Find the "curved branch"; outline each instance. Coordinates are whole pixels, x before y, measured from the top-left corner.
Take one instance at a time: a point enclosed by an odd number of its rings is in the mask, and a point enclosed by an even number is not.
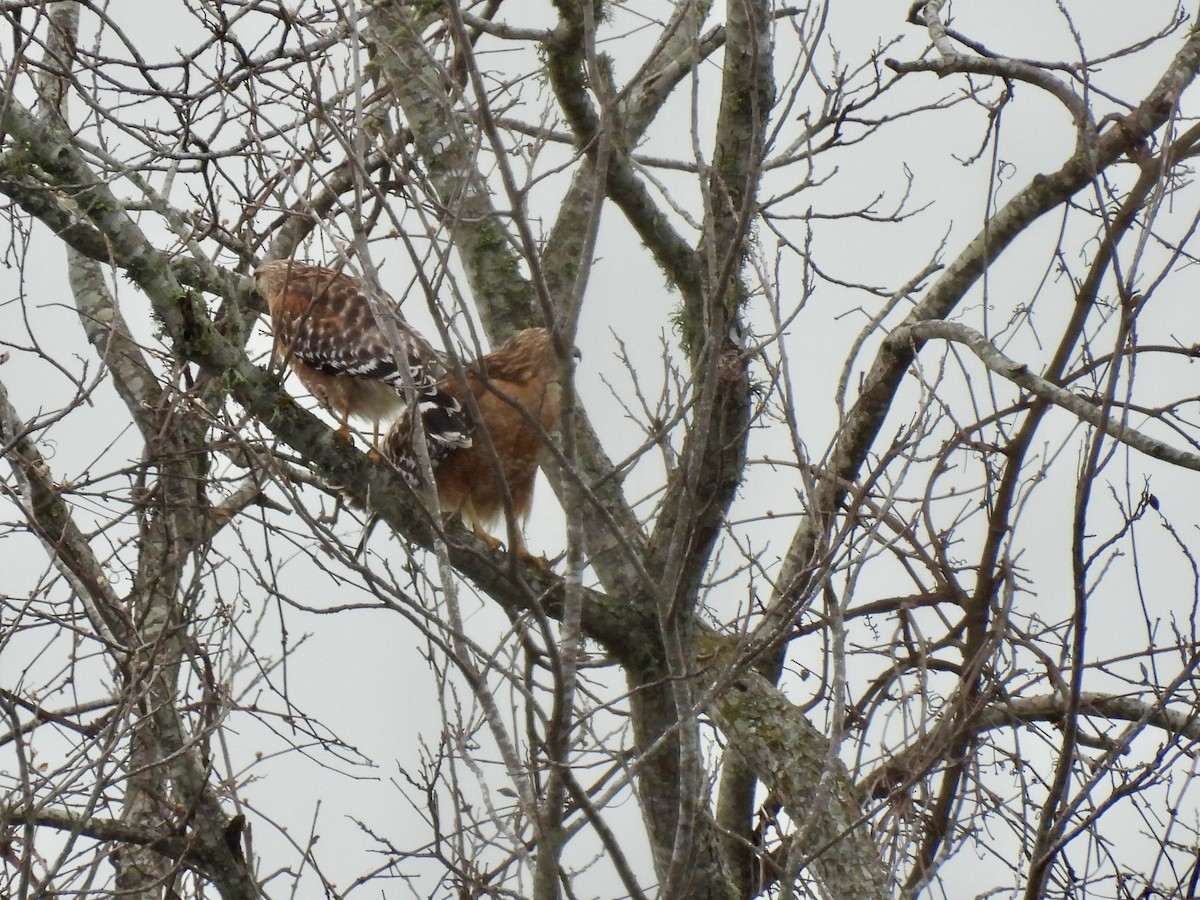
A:
[[[980,333],[958,323],[936,320],[927,320],[898,328],[888,337],[889,342],[913,342],[920,344],[935,338],[966,344],[989,370],[1048,402],[1060,407],[1102,430],[1111,437],[1149,456],[1174,465],[1200,471],[1200,455],[1175,448],[1125,425],[1092,402],[1032,373],[1027,365],[1015,362],[1002,353]]]
[[[946,318],[985,271],[1016,238],[1037,219],[1069,199],[1122,156],[1136,149],[1175,114],[1181,93],[1194,80],[1200,61],[1200,31],[1191,34],[1153,89],[1136,109],[1099,135],[1089,158],[1077,151],[1056,173],[1036,176],[987,221],[984,228],[947,267],[900,327],[925,320]],[[823,517],[834,514],[848,485],[853,483],[890,409],[894,395],[921,342],[885,341],[865,378],[859,399],[848,413],[830,458],[830,476],[819,488],[816,508]]]
[[[941,77],[957,73],[979,74],[1028,83],[1046,91],[1061,101],[1077,123],[1087,121],[1088,115],[1087,107],[1082,99],[1071,87],[1038,67],[1009,58],[991,58],[956,55],[952,57],[935,60],[916,60],[904,62],[889,58],[884,62],[888,67],[900,74],[920,72],[932,72]]]
[[[95,631],[115,650],[125,653],[133,646],[135,631],[120,597],[113,588],[85,536],[72,517],[71,510],[56,488],[51,470],[9,400],[5,385],[0,381],[0,453],[9,460],[27,506],[26,519],[45,546],[56,567],[62,572],[80,599]]]
[[[1170,709],[1159,703],[1150,703],[1131,696],[1112,695],[1096,692],[1084,692],[1079,695],[1078,714],[1118,721],[1140,722],[1190,741],[1200,740],[1200,716],[1195,709]],[[1007,726],[1021,726],[1034,721],[1057,722],[1071,710],[1071,698],[1059,693],[1033,697],[1015,698],[989,706],[982,711],[975,721],[980,730],[989,730]]]
[[[1090,117],[1087,105],[1068,83],[1061,81],[1042,68],[1020,60],[1001,57],[968,56],[955,51],[946,30],[932,8],[941,4],[928,3],[925,10],[926,22],[940,54],[938,59],[925,59],[902,62],[891,58],[885,60],[885,65],[900,74],[919,72],[933,72],[942,77],[956,73],[966,73],[988,75],[1004,79],[1025,82],[1040,88],[1057,98],[1067,109],[1078,126],[1088,122]]]

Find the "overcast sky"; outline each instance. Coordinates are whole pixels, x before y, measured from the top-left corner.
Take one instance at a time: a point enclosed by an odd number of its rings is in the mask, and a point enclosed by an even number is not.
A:
[[[418,767],[422,744],[436,745],[440,716],[434,678],[411,629],[395,615],[371,610],[319,617],[287,610],[289,640],[312,633],[287,670],[288,698],[350,744],[370,765],[347,760],[329,769],[298,754],[255,770],[263,779],[242,791],[247,803],[290,825],[290,839],[304,843],[311,822],[323,838],[317,850],[325,876],[344,886],[375,863],[353,820],[360,818],[406,847],[426,832],[420,814],[403,800],[397,770]],[[888,137],[837,155],[838,176],[796,200],[795,208],[854,209],[882,194],[889,209],[913,178],[909,207],[926,207],[910,228],[827,220],[814,227],[814,255],[835,279],[893,289],[915,275],[942,246],[951,258],[980,227],[990,192],[1000,204],[1036,173],[1056,168],[1070,152],[1074,135],[1063,108],[1021,84],[1001,120],[997,150],[966,166],[982,143],[987,111],[973,104],[891,126]],[[0,273],[0,338],[7,352],[0,376],[21,416],[32,417],[63,408],[83,384],[89,403],[45,433],[43,447],[59,480],[76,480],[118,469],[140,453],[140,443],[81,333],[67,286],[62,246],[38,226],[29,247],[13,246]],[[619,340],[636,360],[645,391],[657,388],[659,341],[671,338],[675,297],[616,209],[608,208],[581,324],[580,393],[616,459],[636,447],[643,436],[623,423],[621,401],[632,388],[614,357]],[[849,346],[879,302],[868,294],[824,281],[786,335],[810,456],[820,458],[838,428],[834,392]],[[1030,303],[1052,323],[1060,319],[1071,294],[1055,272],[1054,240],[1060,221],[1049,217],[1012,247],[961,315],[973,328],[1004,321]],[[1080,55],[1057,5],[1047,0],[954,3],[955,26],[1000,54],[1074,62]],[[926,34],[905,22],[906,2],[834,3],[820,52],[854,66],[876,45],[902,35],[888,55],[909,61],[925,50]],[[1069,513],[1060,493],[1046,492],[1021,527],[1045,530],[1026,539],[1025,565],[1049,620],[1070,612],[1069,573],[1058,571]],[[1092,58],[1156,32],[1170,20],[1171,2],[1066,2]],[[746,527],[770,564],[782,553],[799,509],[791,471],[754,465],[734,512],[750,520],[771,512],[783,520]],[[158,2],[151,16],[142,4],[110,4],[110,11],[148,60],[171,61],[201,37],[176,2]],[[1134,102],[1155,83],[1181,39],[1171,38],[1131,62],[1105,64],[1097,83],[1121,99]],[[664,15],[667,3],[615,3],[611,30],[622,35],[603,48],[616,59],[618,74],[629,74],[655,33],[637,19]],[[302,542],[282,570],[282,589],[319,608],[353,600],[336,581],[313,568]],[[1200,341],[1194,294],[1169,286],[1179,294],[1140,321],[1146,342]],[[32,591],[46,572],[45,558],[33,540],[6,536],[0,549],[5,594],[16,598]],[[691,97],[682,90],[641,150],[648,155],[690,159]],[[246,626],[266,609],[259,650],[269,657],[278,653],[279,613],[250,583],[227,580],[225,603],[250,610],[239,619]],[[552,492],[542,483],[529,529],[530,547],[554,555],[564,547],[562,519]],[[238,770],[258,751],[273,755],[282,743],[244,715],[227,734]],[[963,77],[909,76],[896,91],[897,105],[948,96],[963,89]],[[1196,500],[1195,478],[1149,464],[1156,490],[1175,512]],[[1096,610],[1112,624],[1094,629],[1097,655],[1123,642],[1120,590],[1098,598]],[[970,896],[975,885],[990,883],[963,853],[948,866],[948,896]],[[139,334],[152,344],[155,331],[144,301],[124,278],[113,281]],[[295,859],[285,840],[258,822],[253,841],[267,869]],[[1049,352],[1034,327],[1015,330],[1005,351],[1038,367]],[[493,607],[468,598],[469,625],[481,634],[500,634],[508,623]],[[407,291],[406,257],[377,249],[386,287],[400,297]],[[0,685],[11,686],[41,648],[35,635],[21,652],[0,658]],[[531,192],[531,213],[548,225],[554,217],[561,176]],[[788,436],[780,430],[754,433],[751,458],[788,456]],[[647,462],[627,479],[630,498],[656,490],[661,469]],[[732,615],[745,601],[745,585],[733,584],[711,599],[723,615]],[[547,22],[543,10],[531,3],[504,5],[516,24]],[[637,829],[636,805],[628,798],[611,811],[614,821]],[[371,547],[399,565],[405,554],[378,533]],[[760,339],[771,330],[764,306],[755,306],[751,322]],[[710,77],[695,102],[701,119],[713,110]],[[790,171],[766,175],[767,193],[787,190]],[[800,265],[793,256],[783,261],[784,282],[794,277],[799,300]],[[100,520],[110,513],[102,495],[89,500]],[[57,647],[38,662],[49,670],[61,664]],[[1163,617],[1170,614],[1171,573],[1163,586]],[[1179,368],[1163,368],[1164,384],[1182,376]],[[763,240],[762,260],[772,261],[775,247]],[[265,330],[254,345],[264,356],[269,345]],[[859,356],[859,370],[871,360],[872,343]],[[595,675],[619,690],[612,671]],[[1186,203],[1177,212],[1181,223],[1193,213]],[[119,475],[104,484],[115,489],[128,481]],[[1100,115],[1118,107],[1098,98]],[[1073,424],[1064,417],[1055,433],[1066,433]],[[354,526],[348,517],[343,526],[351,543]]]

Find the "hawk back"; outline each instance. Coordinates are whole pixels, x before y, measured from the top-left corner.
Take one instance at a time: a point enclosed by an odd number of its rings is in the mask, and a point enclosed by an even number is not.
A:
[[[435,356],[428,342],[404,320],[391,298],[380,298],[400,343],[395,348],[374,314],[362,280],[328,269],[285,259],[264,263],[256,272],[259,290],[266,298],[272,319],[277,354],[282,356],[317,400],[344,420],[352,415],[378,422],[401,405],[410,378],[419,398],[436,390]],[[405,369],[396,363],[402,359]]]

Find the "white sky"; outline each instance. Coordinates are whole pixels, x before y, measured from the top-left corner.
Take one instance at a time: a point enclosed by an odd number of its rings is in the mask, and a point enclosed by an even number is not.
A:
[[[385,611],[363,611],[320,617],[285,611],[290,637],[312,633],[287,670],[290,699],[374,762],[374,768],[344,766],[351,779],[295,754],[254,768],[259,781],[243,789],[244,801],[290,826],[291,839],[302,842],[314,818],[323,873],[341,887],[379,861],[353,821],[358,818],[403,847],[416,843],[425,827],[392,785],[399,767],[416,767],[422,742],[436,746],[439,715],[433,677],[413,629]],[[980,226],[988,195],[990,153],[969,167],[955,161],[975,154],[983,137],[984,110],[966,105],[951,112],[918,116],[889,129],[887,138],[837,154],[838,177],[796,199],[794,209],[850,210],[885,192],[885,210],[903,193],[906,169],[913,174],[912,206],[930,205],[910,224],[898,227],[833,221],[814,226],[813,254],[836,278],[894,289],[920,270],[943,241],[951,258]],[[628,392],[628,379],[613,358],[617,338],[628,347],[653,395],[659,342],[677,302],[615,208],[608,208],[580,331],[580,391],[613,456],[620,457],[640,442],[600,377]],[[75,394],[75,384],[41,357],[45,355],[88,384],[100,371],[72,310],[61,248],[39,227],[23,275],[16,265],[0,270],[0,338],[10,353],[0,372],[14,405],[26,418],[61,408]],[[837,430],[833,397],[848,346],[879,302],[864,293],[823,283],[786,335],[808,452],[819,459]],[[973,328],[1005,321],[1022,305],[1036,304],[1039,331],[1020,329],[1005,351],[1037,368],[1051,351],[1071,294],[1051,255],[1059,220],[1053,213],[1016,243],[990,273],[985,311],[981,286],[960,313]],[[1069,533],[1074,443],[1065,452],[1061,487],[1035,495],[1020,522],[1016,542],[1035,586],[1020,602],[1036,605],[1045,621],[1057,622],[1070,615],[1070,572],[1062,569]],[[75,480],[112,469],[141,452],[113,393],[101,382],[87,405],[47,432],[45,449],[58,478]],[[1055,2],[978,2],[954,3],[955,27],[1014,57],[1073,61],[1078,56]],[[1061,107],[1021,84],[1003,119],[996,153],[1006,172],[996,198],[1001,203],[1036,173],[1058,167],[1074,138]],[[876,44],[903,35],[889,55],[908,61],[924,49],[925,34],[904,22],[906,2],[833,3],[823,55],[835,48],[852,67]],[[1169,19],[1172,3],[1067,2],[1093,58],[1151,34]],[[1091,607],[1093,652],[1097,657],[1146,644],[1141,613],[1131,604],[1128,568],[1118,567]],[[161,3],[151,17],[140,4],[109,9],[148,58],[169,61],[197,39],[175,3]],[[1193,281],[1186,275],[1167,285],[1140,324],[1145,342],[1198,341]],[[753,467],[734,516],[797,513],[796,484],[791,471]],[[1158,79],[1178,37],[1127,62],[1106,63],[1096,79],[1103,89],[1134,102]],[[1133,472],[1150,472],[1164,511],[1195,528],[1196,478],[1132,456]],[[316,607],[355,601],[299,555],[283,569],[284,589]],[[34,542],[9,537],[0,547],[7,596],[25,595],[46,569]],[[946,867],[946,896],[966,896],[1007,883],[1002,862],[979,863],[966,852]],[[641,151],[689,158],[689,98],[682,91]],[[1151,618],[1168,618],[1178,591],[1190,597],[1178,554],[1168,546],[1142,576],[1164,605]],[[259,653],[276,656],[279,622],[271,603],[248,581],[229,585],[225,603],[252,610],[239,619],[245,624],[267,608]],[[565,541],[555,500],[543,483],[529,530],[530,547],[555,554]],[[230,726],[229,749],[238,771],[258,749],[271,756],[281,743],[252,724],[253,716],[237,716]],[[962,90],[963,78],[912,75],[897,89],[898,103],[933,100]],[[770,565],[785,549],[794,518],[745,528]],[[253,836],[265,872],[296,858],[260,819]],[[502,615],[466,599],[472,633],[494,638],[508,627]],[[646,29],[605,45],[622,74],[653,34]],[[115,283],[141,336],[154,339],[145,303],[123,278]],[[551,223],[563,178],[550,178],[531,194],[530,210]],[[35,635],[19,655],[0,658],[0,686],[12,688],[39,646]],[[667,4],[629,2],[614,6],[614,27],[624,33],[642,13],[660,17]],[[1196,374],[1176,364],[1162,365],[1163,398],[1138,393],[1145,405],[1180,396],[1179,380]],[[787,437],[776,431],[752,436],[751,458],[788,456]],[[656,464],[638,467],[625,484],[632,499],[659,487]],[[713,607],[728,615],[745,602],[746,584],[739,581],[714,592]],[[402,294],[405,257],[399,248],[385,257],[385,287]],[[623,829],[639,828],[635,805],[627,798],[610,812]],[[819,668],[808,654],[822,651],[813,640],[798,644],[796,665]],[[1175,212],[1180,223],[1192,216],[1196,201],[1186,196]],[[964,483],[978,478],[978,461],[960,460]],[[868,595],[885,595],[892,586],[868,581],[858,587]],[[785,190],[790,172],[768,176],[768,190]],[[754,309],[756,332],[766,334],[768,323],[761,304]],[[612,896],[598,876],[587,884],[597,898]],[[947,393],[958,403],[962,386],[951,370]],[[1049,434],[1061,435],[1072,423],[1060,413]],[[795,258],[786,260],[783,274],[797,280],[797,300],[799,272]],[[317,881],[308,876],[301,896],[317,896]],[[968,378],[982,378],[983,367],[967,359]],[[62,645],[38,661],[51,671]],[[873,341],[859,355],[859,369],[873,358]],[[796,681],[793,700],[807,700],[808,690]],[[712,109],[705,94],[697,102],[702,116]],[[95,499],[98,518],[109,513],[103,498]],[[903,415],[884,428],[885,437],[903,424]],[[760,252],[770,262],[775,249],[764,241]],[[589,843],[577,851],[579,864],[594,847]],[[1113,108],[1100,99],[1098,114]]]

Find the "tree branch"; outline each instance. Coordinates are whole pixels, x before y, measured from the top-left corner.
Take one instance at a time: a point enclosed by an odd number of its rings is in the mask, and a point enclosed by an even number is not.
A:
[[[1013,361],[1002,353],[981,334],[959,323],[935,320],[926,320],[898,328],[888,337],[888,341],[897,343],[910,342],[918,346],[931,339],[942,339],[964,344],[969,347],[988,369],[1049,403],[1059,406],[1100,429],[1115,439],[1149,456],[1174,465],[1200,471],[1200,455],[1175,448],[1125,425],[1120,420],[1109,415],[1095,403],[1033,374],[1026,365]]]
[[[769,789],[781,799],[782,805],[796,823],[795,839],[829,897],[885,900],[891,896],[890,885],[872,839],[871,830],[855,800],[855,792],[846,769],[830,750],[828,742],[768,679],[750,670],[742,674],[712,703],[712,710],[731,749],[746,761]],[[714,658],[720,658],[726,651],[716,651]]]
[[[1124,154],[1136,149],[1175,114],[1181,93],[1194,80],[1200,60],[1200,32],[1193,31],[1151,92],[1138,107],[1100,134],[1089,159],[1077,152],[1057,171],[1049,175],[1037,175],[987,221],[984,228],[946,268],[900,327],[928,319],[945,319],[984,272],[1018,235],[1041,216],[1066,201]],[[830,475],[819,488],[816,508],[822,516],[831,516],[837,508],[848,484],[852,484],[890,409],[894,395],[919,346],[919,342],[884,342],[864,379],[860,397],[849,412],[830,455]]]

